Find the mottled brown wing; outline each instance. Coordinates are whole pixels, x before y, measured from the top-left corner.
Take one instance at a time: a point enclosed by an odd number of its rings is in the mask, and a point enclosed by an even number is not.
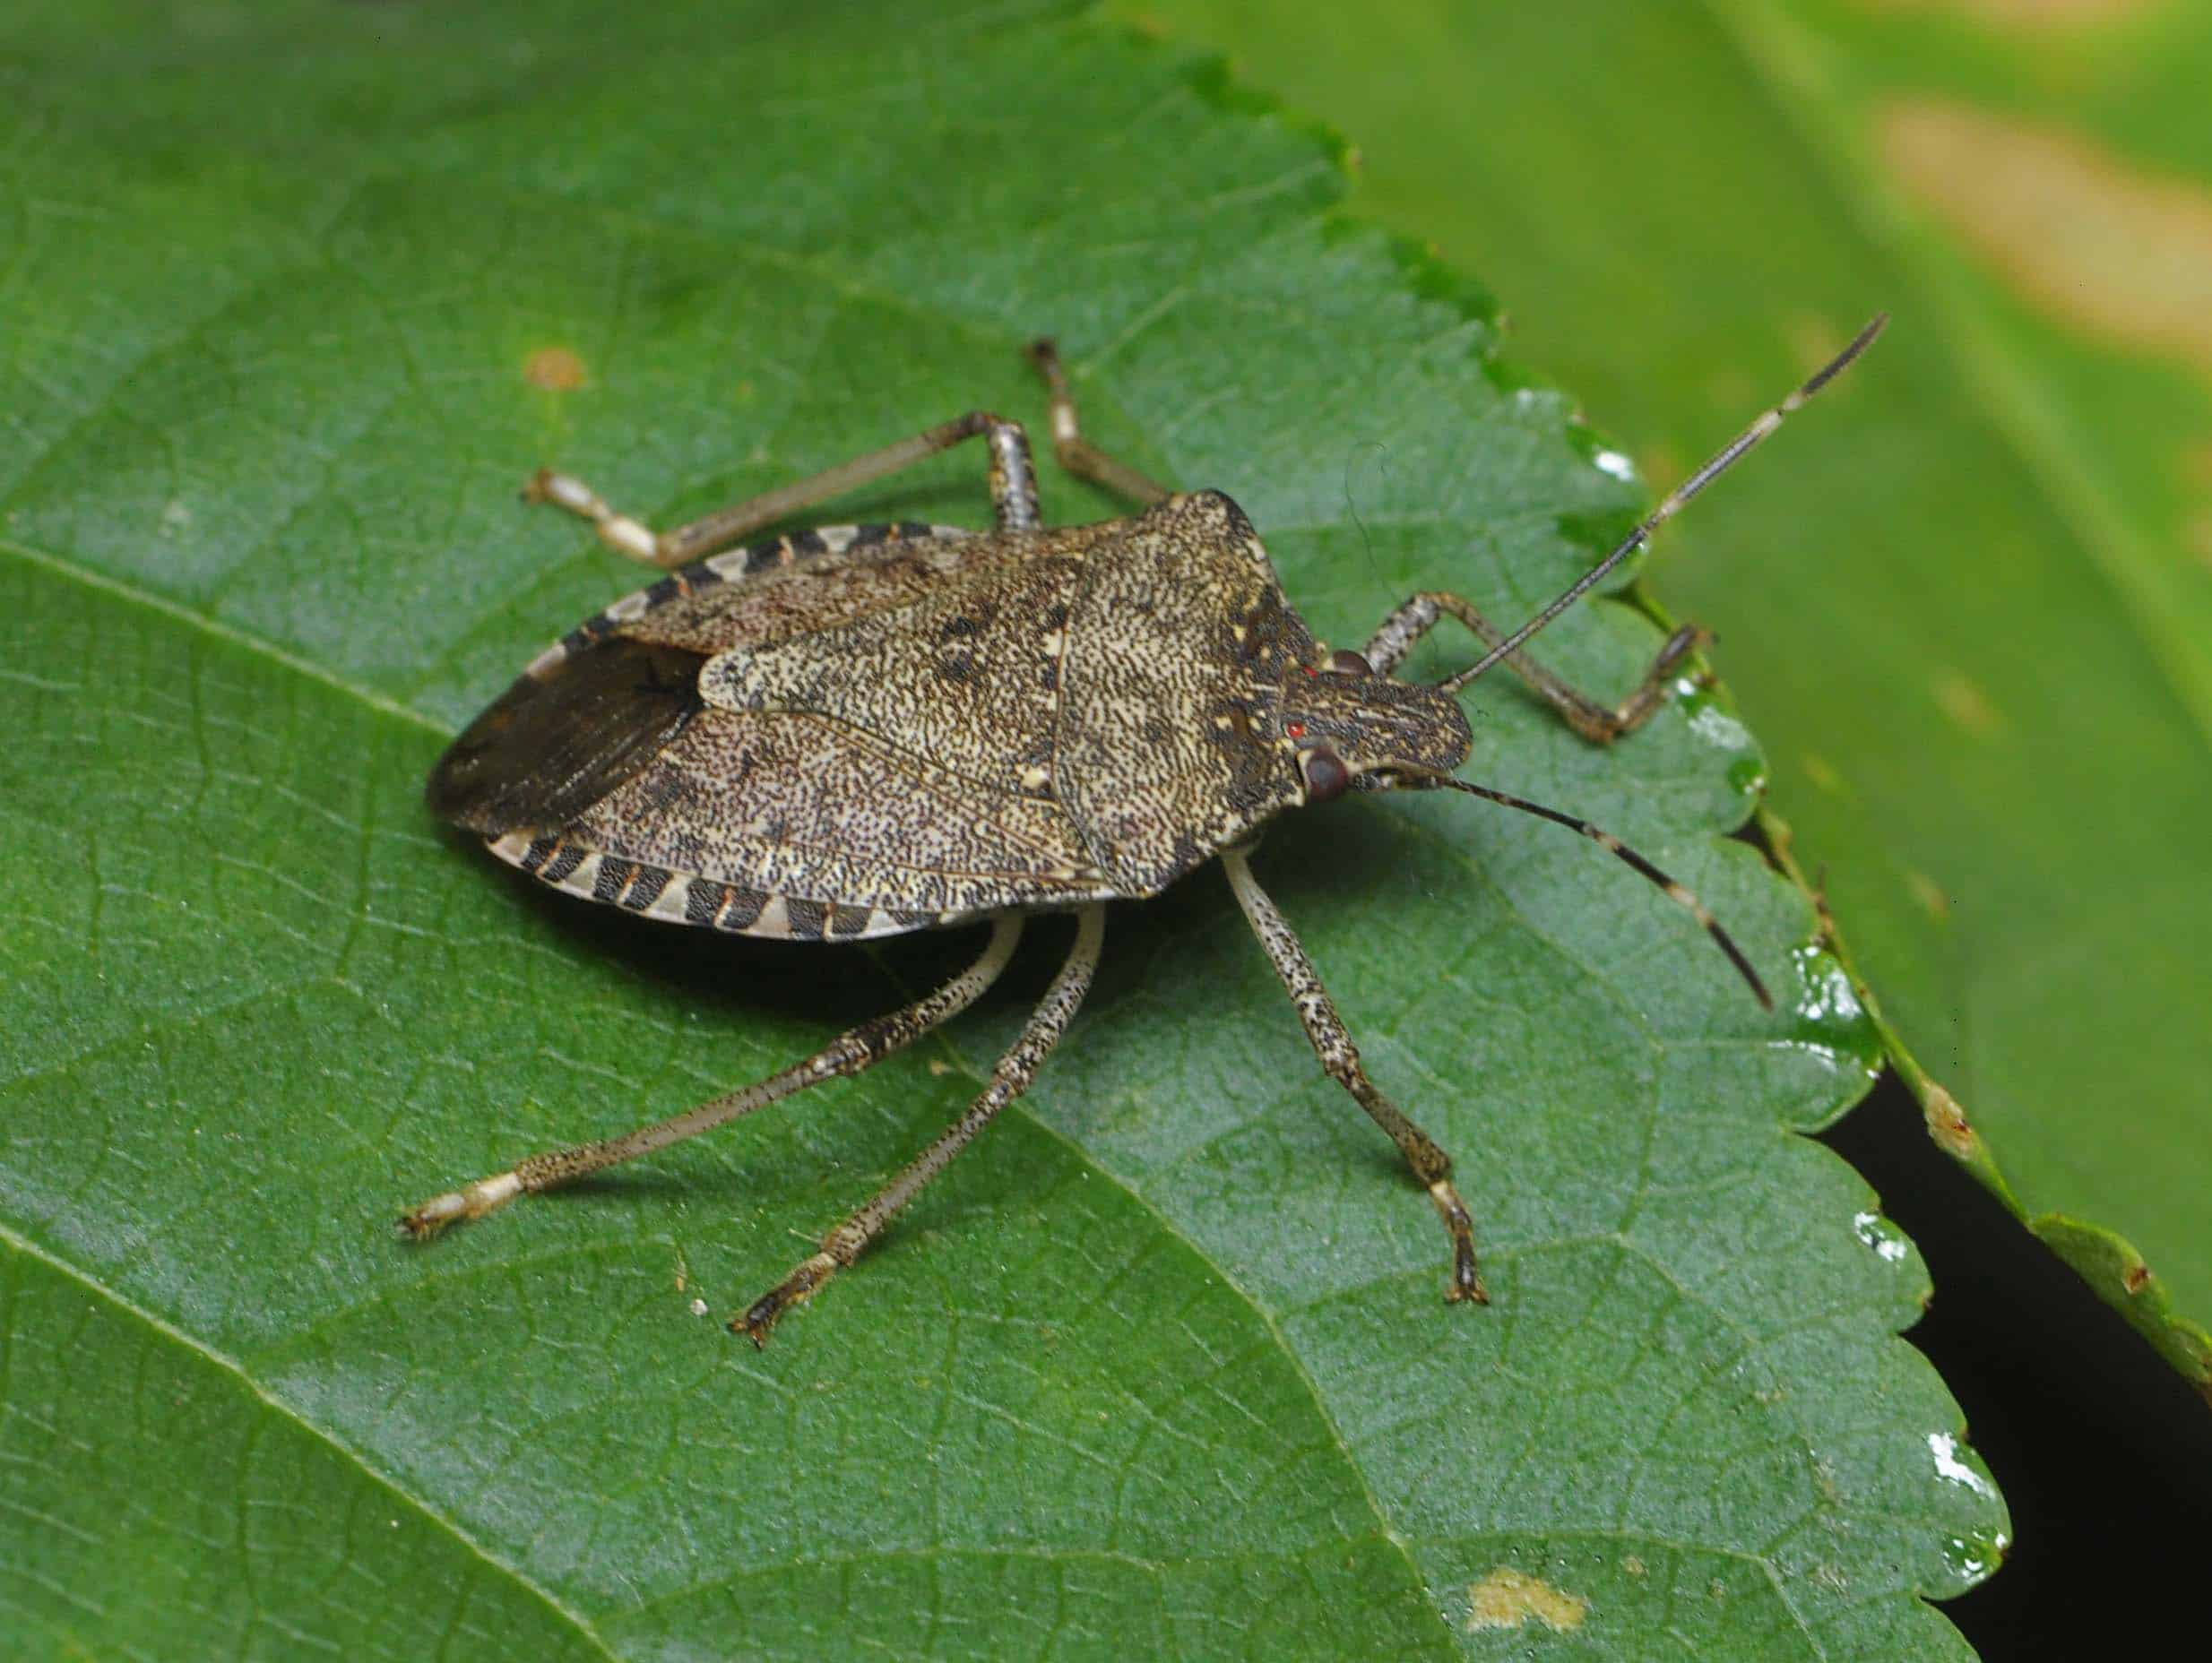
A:
[[[832,528],[714,557],[611,606],[547,652],[455,742],[431,777],[432,808],[489,838],[493,852],[559,888],[650,916],[756,935],[853,939],[928,926],[1009,906],[1067,904],[1110,892],[1037,769],[1050,747],[1051,655],[1041,642],[1076,583],[1074,568],[1050,556],[1055,532],[995,537],[901,528]]]
[[[616,635],[561,659],[543,676],[525,675],[484,711],[453,743],[434,770],[426,794],[428,806],[439,817],[488,837],[565,825],[641,771],[670,745],[704,706],[697,691],[697,674],[707,659],[697,653]]]

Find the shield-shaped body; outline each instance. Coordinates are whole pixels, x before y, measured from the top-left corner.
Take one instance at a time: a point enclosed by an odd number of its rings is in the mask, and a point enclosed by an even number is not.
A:
[[[711,556],[618,602],[549,649],[453,744],[431,777],[433,810],[485,836],[495,853],[559,889],[659,918],[764,936],[853,940],[962,921],[995,911],[1150,895],[1306,795],[1299,767],[1281,732],[1284,679],[1316,655],[1249,521],[1224,495],[1178,495],[1136,517],[1083,527],[979,533],[918,524],[827,528]]]

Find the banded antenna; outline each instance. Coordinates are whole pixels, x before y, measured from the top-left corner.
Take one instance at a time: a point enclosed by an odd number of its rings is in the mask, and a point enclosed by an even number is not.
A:
[[[1888,313],[1877,314],[1839,353],[1782,401],[1764,413],[1670,493],[1609,555],[1515,633],[1495,645],[1472,667],[1439,684],[1445,690],[1456,693],[1525,643],[1648,541],[1655,531],[1851,365],[1878,338],[1888,322]]]

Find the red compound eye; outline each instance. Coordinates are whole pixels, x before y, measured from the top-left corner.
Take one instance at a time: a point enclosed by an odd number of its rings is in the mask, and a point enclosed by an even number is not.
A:
[[[1284,731],[1290,737],[1293,738],[1302,737],[1306,731],[1306,725],[1301,721],[1292,721],[1286,724]]]

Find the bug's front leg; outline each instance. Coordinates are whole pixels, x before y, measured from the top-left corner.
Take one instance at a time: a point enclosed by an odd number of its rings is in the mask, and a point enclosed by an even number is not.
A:
[[[1450,1302],[1488,1303],[1488,1295],[1478,1271],[1472,1217],[1451,1181],[1452,1159],[1373,1084],[1365,1073],[1356,1047],[1297,936],[1251,873],[1246,850],[1234,849],[1223,852],[1222,861],[1241,907],[1291,997],[1325,1071],[1343,1086],[1394,1141],[1429,1193],[1453,1243],[1453,1266],[1446,1297]]]
[[[1710,642],[1710,633],[1696,625],[1685,625],[1671,635],[1634,691],[1611,707],[1581,693],[1519,650],[1508,654],[1501,661],[1548,702],[1583,737],[1602,744],[1635,730],[1663,707],[1672,692],[1677,670],[1687,658]],[[1489,646],[1496,646],[1507,634],[1464,598],[1444,591],[1428,591],[1412,596],[1387,617],[1365,647],[1364,655],[1376,674],[1388,675],[1443,616],[1454,616]]]

